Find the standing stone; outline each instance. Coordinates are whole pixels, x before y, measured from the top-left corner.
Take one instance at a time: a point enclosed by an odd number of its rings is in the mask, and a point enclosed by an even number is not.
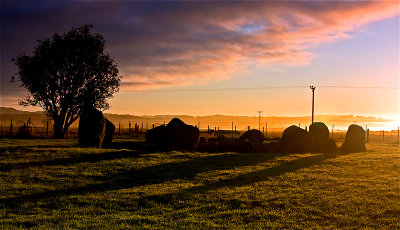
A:
[[[263,143],[264,137],[262,132],[258,130],[254,129],[245,132],[239,139],[239,147],[241,152],[263,152],[264,148]]]
[[[79,146],[82,147],[92,147],[101,148],[105,137],[106,125],[106,121],[101,111],[98,110],[93,107],[91,107],[83,110],[82,114],[80,118],[78,130]]]
[[[113,136],[115,131],[115,125],[111,122],[108,119],[104,118],[106,123],[105,136],[104,138],[102,147],[110,147],[112,143]]]
[[[309,126],[309,131],[312,141],[312,152],[325,153],[332,153],[336,152],[336,144],[334,140],[329,138],[329,130],[327,126],[324,123],[320,122],[315,122]]]
[[[341,152],[343,153],[347,153],[362,152],[366,151],[365,140],[365,133],[364,129],[360,126],[359,125],[351,124],[348,129],[345,137],[345,141],[342,145],[341,148]]]
[[[299,126],[292,125],[284,130],[281,141],[280,142],[280,146],[279,150],[282,152],[295,153],[299,153],[310,152],[312,149],[312,140],[310,134],[305,130],[298,127]]]
[[[198,128],[191,125],[186,125],[184,122],[177,118],[173,118],[167,125],[162,125],[149,130],[146,133],[146,142],[152,147],[158,150],[166,151],[175,150],[186,151],[184,150],[193,151],[198,146],[200,138],[200,133]]]
[[[33,131],[32,127],[28,126],[24,124],[23,126],[19,127],[17,133],[16,137],[19,138],[31,138],[35,137],[33,135]]]
[[[329,130],[327,126],[324,123],[320,122],[313,122],[309,127],[309,132],[312,139],[318,142],[323,141],[324,141],[327,139],[329,139]]]
[[[333,139],[327,138],[329,139],[322,140],[318,142],[315,142],[313,139],[313,145],[312,152],[323,153],[335,153],[337,149],[337,147],[336,143]]]
[[[240,136],[239,140],[245,141],[246,140],[251,142],[255,141],[259,142],[263,142],[264,138],[263,133],[259,130],[254,129],[247,131],[242,135]]]

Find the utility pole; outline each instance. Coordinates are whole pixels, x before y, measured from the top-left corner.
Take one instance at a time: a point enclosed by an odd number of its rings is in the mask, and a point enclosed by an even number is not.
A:
[[[259,131],[261,128],[260,124],[261,114],[263,111],[257,111],[259,115]]]
[[[310,88],[312,91],[312,124],[314,121],[314,96],[315,88],[317,87],[313,86],[310,86]]]

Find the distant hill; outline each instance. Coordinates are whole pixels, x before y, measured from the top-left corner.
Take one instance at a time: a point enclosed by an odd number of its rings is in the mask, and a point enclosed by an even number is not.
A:
[[[169,122],[172,118],[177,117],[189,124],[196,125],[203,129],[219,127],[221,129],[232,129],[232,123],[239,130],[247,129],[249,125],[252,128],[258,128],[259,120],[258,116],[236,116],[220,115],[200,116],[178,115],[137,116],[126,114],[118,114],[104,113],[104,115],[118,127],[124,128],[128,128],[130,122],[132,127],[136,124],[145,128],[152,128],[153,124],[157,126]],[[336,129],[344,129],[355,122],[363,126],[376,127],[383,126],[387,122],[392,120],[367,116],[339,115],[317,115],[314,120],[324,122],[330,128],[334,124]],[[3,127],[9,126],[11,118],[15,126],[22,126],[30,117],[36,126],[41,127],[45,126],[48,119],[43,112],[31,112],[23,111],[12,108],[0,107],[0,122]],[[300,125],[301,127],[308,126],[311,120],[311,116],[285,117],[271,116],[273,117],[261,117],[261,127],[265,127],[268,121],[268,130],[281,130],[291,125]],[[79,122],[75,122],[71,127],[77,127]]]
[[[0,107],[0,114],[43,114],[43,112],[35,112],[23,111],[12,108],[6,107]]]

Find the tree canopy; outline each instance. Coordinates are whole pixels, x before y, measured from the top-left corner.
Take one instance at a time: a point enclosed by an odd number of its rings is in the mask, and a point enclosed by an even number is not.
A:
[[[27,106],[30,105],[42,107],[49,117],[54,120],[54,137],[59,139],[63,137],[72,123],[78,119],[83,109],[88,106],[92,106],[98,109],[103,110],[108,109],[109,105],[106,100],[112,97],[114,93],[118,92],[118,88],[120,84],[121,77],[118,72],[117,65],[111,56],[105,52],[105,40],[99,33],[91,33],[92,25],[84,25],[81,27],[72,29],[62,35],[55,33],[51,39],[39,40],[38,45],[34,48],[33,55],[29,55],[21,54],[12,60],[17,67],[17,71],[12,77],[12,82],[20,82],[22,87],[24,87],[28,90],[28,94],[26,98],[20,100],[19,104]]]

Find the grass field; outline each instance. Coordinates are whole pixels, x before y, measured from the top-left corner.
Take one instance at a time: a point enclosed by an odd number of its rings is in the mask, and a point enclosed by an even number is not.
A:
[[[120,139],[116,149],[77,148],[77,140],[26,140],[0,139],[0,228],[90,228],[113,229],[136,228],[161,229],[190,228],[247,229],[270,228],[348,228],[400,229],[400,153],[398,145],[388,144],[367,145],[368,152],[351,154],[272,154],[250,153],[148,153],[137,150],[130,150],[134,144]]]

